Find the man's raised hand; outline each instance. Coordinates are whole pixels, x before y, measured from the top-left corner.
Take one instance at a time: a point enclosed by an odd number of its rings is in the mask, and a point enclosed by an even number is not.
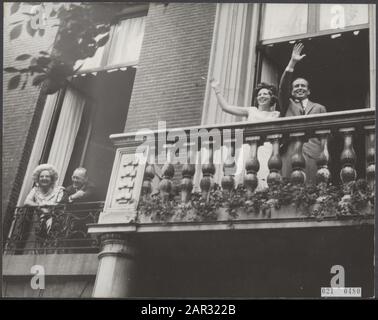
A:
[[[301,43],[296,43],[293,48],[291,59],[295,63],[300,61],[306,56],[305,54],[301,55],[302,49],[303,51],[304,45]]]

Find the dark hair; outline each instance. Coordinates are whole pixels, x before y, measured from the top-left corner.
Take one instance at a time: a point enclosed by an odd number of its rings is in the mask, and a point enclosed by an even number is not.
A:
[[[276,86],[263,82],[257,85],[254,91],[255,101],[256,106],[257,104],[257,96],[259,92],[262,89],[268,89],[272,97],[270,105],[273,106],[275,103],[276,105],[276,110],[280,110],[279,109],[277,91]]]

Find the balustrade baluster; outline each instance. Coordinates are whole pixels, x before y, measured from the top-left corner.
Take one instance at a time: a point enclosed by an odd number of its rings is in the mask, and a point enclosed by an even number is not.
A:
[[[152,189],[152,180],[154,179],[155,175],[155,170],[154,165],[148,164],[147,165],[145,169],[144,178],[144,180],[142,186],[142,191],[143,197],[145,200],[150,196]]]
[[[192,154],[189,150],[187,158],[187,163],[184,164],[182,170],[182,178],[183,176],[181,183],[181,198],[183,203],[187,203],[190,200],[193,187],[193,177],[195,173],[195,165],[191,163]]]
[[[249,145],[250,152],[249,157],[245,165],[246,174],[244,178],[244,186],[246,187],[248,196],[251,196],[257,187],[258,185],[258,179],[257,174],[259,170],[260,166],[260,164],[257,157],[258,143],[260,139],[260,137],[256,136],[254,137],[247,137],[246,140]]]
[[[234,177],[236,169],[236,165],[235,160],[233,156],[235,153],[235,146],[232,140],[227,140],[229,141],[224,141],[224,144],[228,143],[227,157],[224,162],[223,166],[223,170],[224,176],[222,177],[221,184],[222,187],[225,192],[230,193],[233,189],[235,185],[235,181]]]
[[[328,167],[329,158],[328,143],[328,137],[331,131],[329,130],[319,130],[314,133],[318,136],[321,143],[321,152],[316,162],[318,168],[316,177],[316,181],[318,185],[322,183],[322,184],[327,185],[329,182],[331,176],[330,171]]]
[[[345,187],[349,182],[356,180],[357,174],[355,169],[356,155],[353,146],[353,132],[356,130],[353,128],[344,128],[339,130],[344,136],[344,147],[340,157],[342,168],[340,174],[340,178]]]
[[[366,178],[368,182],[369,186],[372,191],[374,196],[375,188],[375,125],[370,125],[372,126],[365,126],[364,128],[367,132],[367,143],[366,160],[367,164],[366,171]]]
[[[290,138],[294,139],[294,152],[292,156],[291,157],[291,162],[292,168],[291,179],[292,183],[297,184],[303,184],[306,182],[305,165],[306,167],[305,159],[302,152],[303,146],[303,141],[305,134],[306,133],[301,132],[300,133],[296,133],[290,134]]]
[[[200,182],[200,186],[203,199],[207,199],[210,191],[214,184],[213,180],[213,176],[215,173],[215,167],[213,161],[213,156],[214,152],[213,147],[213,143],[212,140],[209,144],[208,157],[203,163],[202,161],[202,172],[203,176]],[[205,145],[201,147],[201,162],[203,158],[203,149],[207,146]]]
[[[167,161],[164,165],[162,169],[162,179],[159,184],[159,188],[161,197],[164,202],[168,200],[172,192],[172,179],[174,175],[175,170],[173,165],[171,162],[171,146],[167,146]]]
[[[281,175],[280,171],[282,167],[282,161],[279,152],[279,139],[283,137],[280,133],[276,135],[271,135],[267,136],[267,140],[269,140],[272,144],[272,154],[268,161],[268,167],[270,171],[267,178],[267,182],[269,186],[280,181],[281,181]]]

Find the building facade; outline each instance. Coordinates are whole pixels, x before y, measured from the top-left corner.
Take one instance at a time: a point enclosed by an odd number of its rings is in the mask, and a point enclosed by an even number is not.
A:
[[[345,272],[345,287],[362,287],[362,297],[372,297],[374,292],[374,200],[366,197],[357,204],[358,183],[353,190],[340,188],[340,197],[316,193],[309,195],[309,188],[296,189],[301,197],[296,205],[285,203],[282,184],[279,199],[270,198],[272,194],[255,194],[256,170],[253,164],[246,168],[242,191],[235,191],[234,162],[226,160],[216,163],[214,139],[206,141],[185,140],[185,149],[194,143],[194,160],[202,156],[202,149],[207,149],[208,163],[190,162],[173,163],[172,157],[154,162],[160,150],[173,150],[177,136],[184,135],[187,139],[192,131],[219,132],[222,147],[229,141],[236,143],[236,130],[242,130],[244,142],[256,151],[259,140],[272,142],[269,188],[281,179],[280,143],[285,138],[295,141],[299,161],[293,161],[293,171],[301,173],[305,167],[301,155],[304,140],[315,136],[322,144],[322,159],[317,159],[319,177],[325,171],[331,173],[318,183],[346,186],[362,180],[373,191],[375,175],[376,28],[375,5],[363,4],[147,3],[122,7],[107,44],[88,59],[66,88],[47,96],[34,87],[11,91],[6,88],[8,74],[4,74],[3,221],[5,239],[3,297],[319,297],[321,287],[330,287],[332,266],[341,266]],[[255,86],[262,81],[277,85],[291,54],[293,42],[304,43],[306,58],[294,72],[311,81],[311,99],[321,102],[328,109],[326,114],[285,118],[253,124],[222,112],[209,84],[211,77],[218,79],[224,95],[230,104],[247,107],[253,105]],[[86,167],[97,190],[97,200],[90,205],[55,209],[56,232],[39,247],[34,233],[36,213],[22,205],[32,186],[32,171],[40,163],[52,163],[59,171],[59,184],[68,187],[74,168]],[[39,40],[27,36],[11,41],[5,36],[4,65],[12,65],[14,57],[27,47],[36,52],[52,48],[56,33],[49,29]],[[32,266],[43,266],[45,278],[45,289],[31,287]],[[4,35],[8,33],[17,16],[9,14],[10,4],[5,4]],[[249,158],[256,161],[257,153],[252,151]]]

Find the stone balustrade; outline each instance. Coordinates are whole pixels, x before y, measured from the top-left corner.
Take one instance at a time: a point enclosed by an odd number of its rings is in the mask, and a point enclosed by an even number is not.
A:
[[[328,185],[333,181],[339,180],[343,187],[344,196],[351,193],[350,186],[359,179],[365,179],[370,189],[374,190],[375,170],[375,109],[366,109],[334,113],[275,119],[268,122],[253,123],[243,122],[217,126],[204,126],[169,129],[112,135],[111,138],[117,149],[117,155],[103,212],[98,223],[131,223],[140,222],[137,212],[140,201],[145,202],[158,197],[161,205],[175,199],[175,204],[189,205],[195,192],[205,203],[209,200],[211,192],[219,185],[224,196],[233,193],[237,187],[243,187],[248,198],[253,199],[257,197],[258,176],[261,165],[257,149],[265,142],[271,142],[272,152],[268,161],[269,172],[266,178],[269,189],[287,179],[291,185],[305,186],[309,183],[306,174],[306,160],[303,154],[304,145],[311,139],[318,139],[321,150],[316,160],[317,170],[314,179],[318,185]],[[139,163],[134,168],[135,183],[127,191],[132,201],[126,202],[118,201],[115,195],[122,179],[121,170],[127,170],[127,164],[119,160],[123,157],[131,157]],[[243,144],[249,144],[249,153],[243,169],[242,185],[237,186],[235,176],[237,164],[236,157],[237,131],[242,132]],[[281,148],[283,141],[293,144],[292,153],[287,161],[291,161],[292,170],[289,176],[283,177],[281,173],[283,160]],[[329,140],[342,141],[341,153],[337,154],[329,148]],[[355,141],[366,143],[365,153],[355,154]],[[216,162],[216,153],[225,148],[227,155],[221,163]],[[357,173],[356,163],[366,162],[365,171]],[[330,163],[340,165],[340,172],[331,172]],[[159,162],[159,146],[163,146],[163,163]],[[180,156],[176,156],[178,149],[187,151]],[[171,137],[179,137],[178,140]]]

